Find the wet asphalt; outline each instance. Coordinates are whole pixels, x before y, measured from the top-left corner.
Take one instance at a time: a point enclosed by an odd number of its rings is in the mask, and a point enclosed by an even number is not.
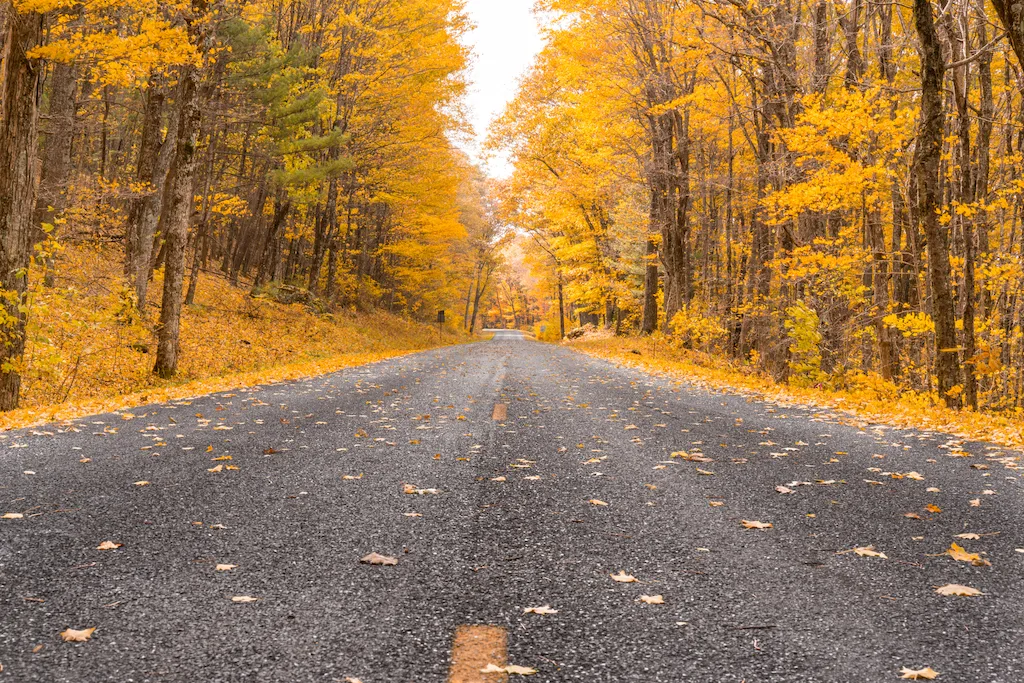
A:
[[[899,681],[901,667],[935,669],[941,682],[1024,682],[1024,496],[1018,452],[928,432],[892,429],[809,407],[772,404],[646,374],[503,331],[488,342],[442,348],[316,378],[195,398],[0,435],[0,516],[0,562],[0,683],[258,681],[446,682],[453,633],[460,624],[489,624],[508,628],[509,663],[536,668],[532,681],[727,681]],[[949,583],[980,589],[978,597],[944,597],[934,590]],[[59,634],[66,629],[96,628],[88,642],[64,643]],[[979,567],[944,554],[954,542],[977,556]],[[371,551],[399,559],[395,567],[359,563]],[[557,614],[524,614],[524,608],[549,605]],[[491,419],[497,403],[509,406],[505,421]],[[742,520],[772,523],[768,530],[745,529]],[[852,549],[870,546],[886,558],[857,555]],[[609,577],[621,571],[638,580],[620,584]],[[639,596],[662,596],[663,604],[645,604]],[[105,540],[121,547],[98,551]]]

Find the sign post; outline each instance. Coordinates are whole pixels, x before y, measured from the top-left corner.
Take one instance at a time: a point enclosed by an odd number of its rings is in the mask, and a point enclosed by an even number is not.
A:
[[[443,343],[443,325],[445,321],[445,310],[439,310],[438,313],[439,337],[439,343]]]

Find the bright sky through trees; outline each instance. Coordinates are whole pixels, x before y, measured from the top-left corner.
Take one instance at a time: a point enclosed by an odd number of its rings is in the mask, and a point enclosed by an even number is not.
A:
[[[516,93],[518,79],[530,65],[542,46],[542,40],[532,12],[533,0],[467,0],[466,7],[476,27],[466,39],[475,53],[470,78],[472,82],[467,100],[476,136],[468,151],[475,157],[479,154],[480,144],[491,121],[501,114],[506,104]],[[511,168],[501,155],[486,163],[486,169],[490,175],[504,177],[511,173]]]

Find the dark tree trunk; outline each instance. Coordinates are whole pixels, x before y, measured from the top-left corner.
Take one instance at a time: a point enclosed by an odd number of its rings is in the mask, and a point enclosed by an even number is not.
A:
[[[76,101],[75,97],[78,80],[78,70],[74,65],[58,63],[53,66],[52,81],[49,94],[48,124],[44,137],[39,189],[35,204],[34,228],[43,223],[53,224],[55,217],[64,210],[66,203],[66,190],[72,167],[71,152],[75,129]]]
[[[274,279],[276,273],[280,250],[280,237],[285,219],[292,203],[287,199],[283,190],[279,190],[275,200],[275,210],[272,222],[268,229],[256,277],[253,284],[253,290]]]
[[[26,288],[34,232],[32,221],[35,202],[35,160],[37,137],[37,106],[40,63],[26,58],[26,52],[37,46],[42,38],[43,16],[35,13],[20,14],[14,11],[8,19],[0,46],[0,178],[0,304],[5,310],[6,321],[0,329],[0,410],[8,410],[18,407],[21,382],[18,366],[24,353],[26,316],[22,304]]]
[[[1017,57],[1019,63],[1024,67],[1024,0],[992,0],[992,4],[1007,33],[1011,45]]]
[[[948,230],[940,224],[938,212],[941,204],[940,169],[945,118],[942,89],[945,69],[945,63],[938,35],[935,28],[930,0],[914,0],[913,12],[916,29],[921,42],[922,57],[921,72],[922,91],[921,108],[921,127],[918,137],[916,167],[919,190],[919,213],[927,241],[928,259],[928,274],[932,298],[932,315],[935,326],[935,372],[937,376],[939,393],[948,407],[958,408],[963,404],[957,390],[960,374],[954,307],[951,289],[950,263]]]

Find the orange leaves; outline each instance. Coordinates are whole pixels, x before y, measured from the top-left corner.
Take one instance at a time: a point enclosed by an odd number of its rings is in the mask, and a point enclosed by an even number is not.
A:
[[[981,558],[979,554],[969,552],[961,546],[953,542],[950,547],[945,553],[958,562],[968,562],[976,566],[991,566],[990,561]]]
[[[745,519],[740,522],[745,529],[752,530],[765,530],[773,528],[773,524],[769,522],[754,521]]]

